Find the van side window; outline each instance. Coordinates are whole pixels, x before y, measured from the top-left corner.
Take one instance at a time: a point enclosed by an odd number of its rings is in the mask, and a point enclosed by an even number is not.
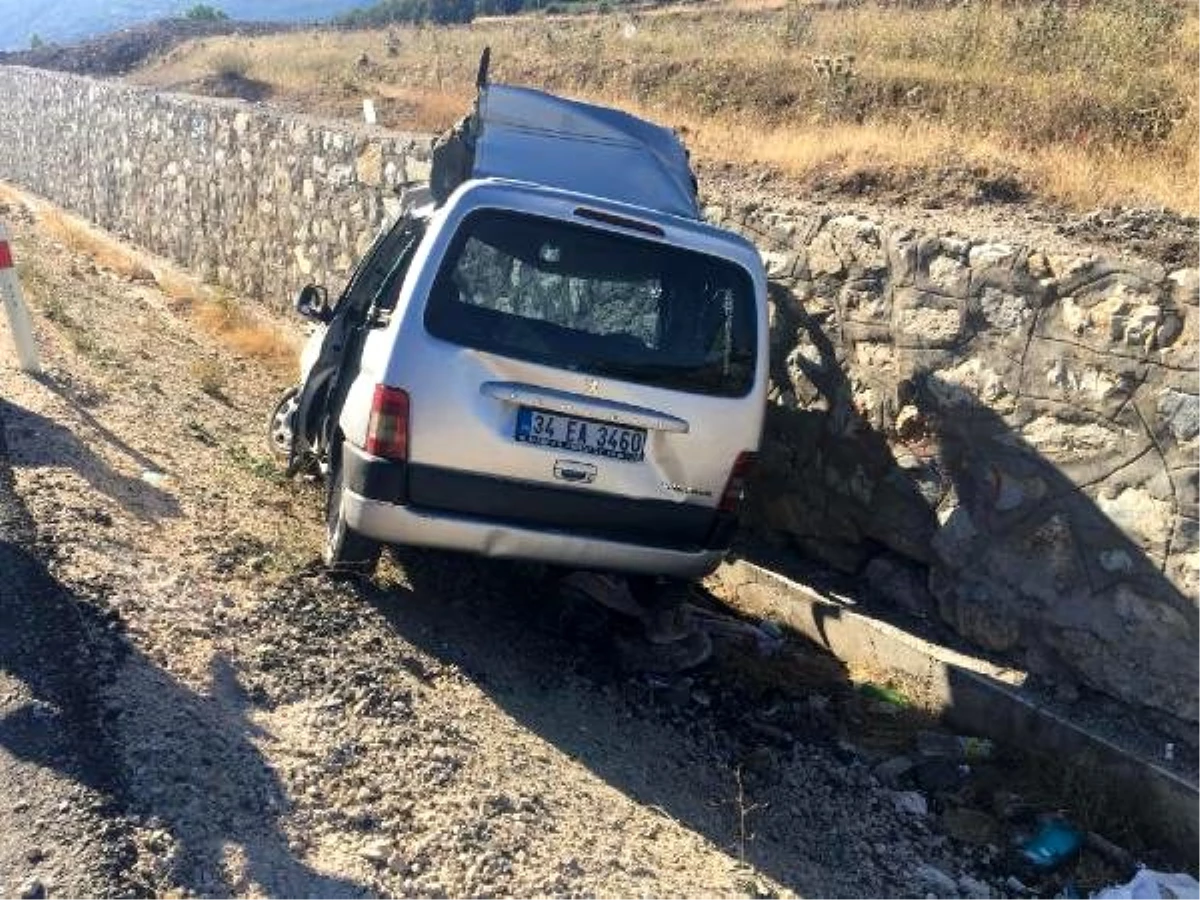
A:
[[[395,307],[413,258],[425,231],[424,221],[414,220],[405,226],[406,238],[390,267],[386,281],[375,300],[374,307],[376,313],[390,313]]]

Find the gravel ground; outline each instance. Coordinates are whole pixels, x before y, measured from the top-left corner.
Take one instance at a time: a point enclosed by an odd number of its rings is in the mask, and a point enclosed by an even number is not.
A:
[[[838,662],[794,641],[781,658],[763,661],[733,646],[691,677],[667,680],[622,672],[591,610],[565,605],[535,570],[431,553],[397,553],[372,584],[331,583],[318,566],[320,487],[282,482],[266,456],[262,420],[285,380],[200,331],[154,283],[130,282],[42,233],[26,209],[0,209],[17,231],[16,250],[48,372],[40,381],[22,377],[0,332],[0,415],[15,492],[0,477],[0,589],[0,890],[64,895],[411,896],[1017,896],[996,818],[977,812],[974,829],[962,827],[961,804],[983,805],[1005,773],[980,767],[972,784],[920,784],[923,813],[877,767],[919,722],[860,696]]]
[[[0,800],[0,896],[35,896],[49,892],[73,896],[110,896],[136,889],[120,867],[128,860],[127,823],[111,800],[116,775],[108,755],[109,745],[97,711],[94,675],[112,665],[106,621],[91,608],[80,604],[52,577],[27,544],[33,524],[15,494],[5,455],[4,433],[0,427]]]

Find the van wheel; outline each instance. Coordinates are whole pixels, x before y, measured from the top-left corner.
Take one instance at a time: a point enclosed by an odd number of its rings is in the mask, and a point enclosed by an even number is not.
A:
[[[299,404],[300,385],[293,385],[285,391],[270,414],[268,421],[268,446],[275,459],[285,464],[290,458],[293,440],[294,416]]]
[[[344,488],[344,478],[339,447],[334,450],[334,468],[329,477],[326,501],[326,537],[323,555],[325,565],[333,575],[370,577],[377,567],[382,551],[381,543],[353,531],[346,523],[342,508]]]

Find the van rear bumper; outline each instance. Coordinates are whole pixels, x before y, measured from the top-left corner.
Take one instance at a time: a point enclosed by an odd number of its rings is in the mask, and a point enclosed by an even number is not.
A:
[[[490,557],[539,561],[573,568],[671,576],[690,579],[703,577],[713,571],[725,556],[725,550],[679,550],[646,546],[495,523],[370,499],[346,489],[343,495],[343,508],[348,526],[355,531],[382,542],[456,550]]]
[[[539,561],[578,568],[699,578],[715,569],[725,555],[733,533],[734,519],[705,509],[525,484],[471,474],[414,466],[373,457],[348,442],[341,448],[346,477],[342,503],[347,523],[354,531],[383,542],[443,548],[488,556]]]

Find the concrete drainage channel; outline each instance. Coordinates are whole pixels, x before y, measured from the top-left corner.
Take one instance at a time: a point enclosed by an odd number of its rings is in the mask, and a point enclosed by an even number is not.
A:
[[[905,685],[905,694],[956,730],[992,739],[1001,744],[1078,763],[1082,779],[1128,798],[1128,812],[1141,834],[1187,859],[1193,858],[1199,837],[1200,796],[1196,784],[1120,746],[1022,694],[1022,674],[921,639],[901,629],[852,610],[806,586],[743,560],[724,565],[713,577],[719,581],[724,599],[743,613],[783,624],[828,650],[845,665],[884,673]]]

